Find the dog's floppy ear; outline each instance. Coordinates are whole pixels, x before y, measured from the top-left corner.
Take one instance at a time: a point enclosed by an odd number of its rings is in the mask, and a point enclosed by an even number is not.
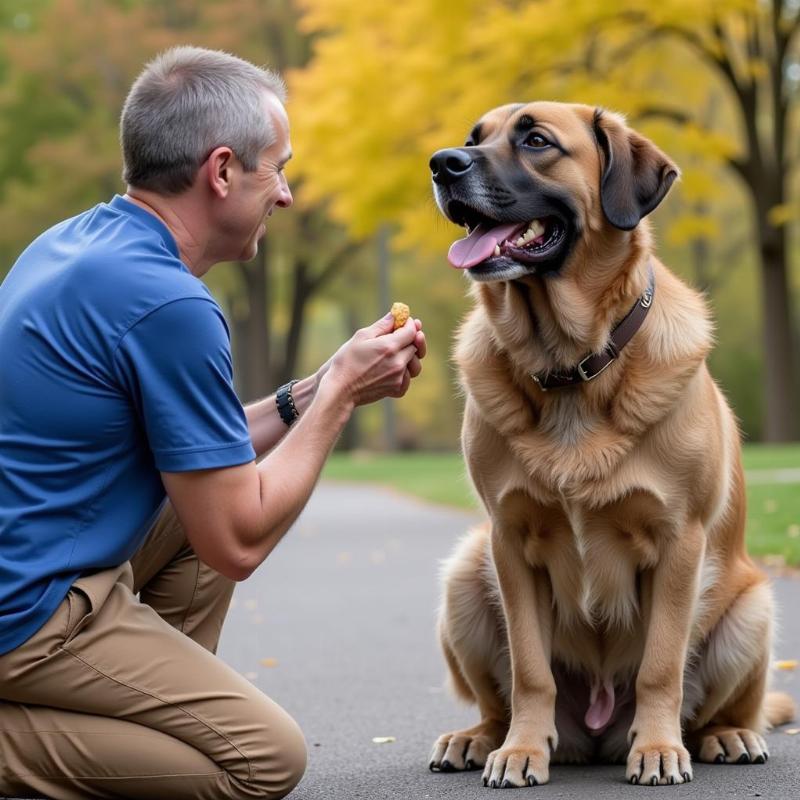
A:
[[[600,187],[602,209],[609,223],[622,230],[632,230],[642,218],[654,210],[660,203],[679,174],[677,166],[649,140],[626,126],[617,115],[604,114],[603,109],[597,109],[594,114],[593,123],[594,132],[603,157],[602,173]]]

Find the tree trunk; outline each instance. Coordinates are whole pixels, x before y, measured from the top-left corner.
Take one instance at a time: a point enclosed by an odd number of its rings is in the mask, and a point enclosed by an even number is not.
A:
[[[287,334],[285,352],[279,375],[279,382],[283,383],[297,376],[301,337],[305,320],[305,311],[313,293],[312,282],[308,276],[308,264],[303,260],[297,260],[295,264],[293,274],[293,285],[292,306],[289,327]]]
[[[248,304],[248,315],[237,328],[241,337],[237,351],[241,360],[237,366],[240,376],[241,393],[243,402],[248,402],[262,398],[275,390],[274,377],[270,355],[271,343],[271,329],[270,320],[268,246],[262,239],[259,248],[259,254],[252,262],[238,262],[239,272],[245,286]]]
[[[796,422],[797,411],[795,371],[790,304],[791,293],[788,279],[786,229],[784,225],[777,227],[772,226],[764,213],[759,213],[759,250],[761,261],[762,307],[763,318],[762,327],[765,374],[765,398],[763,439],[768,442],[786,442],[795,440],[797,431]]]

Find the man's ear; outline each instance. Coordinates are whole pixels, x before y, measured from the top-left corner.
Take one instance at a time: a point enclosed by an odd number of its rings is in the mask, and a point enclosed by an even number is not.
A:
[[[221,146],[213,150],[206,161],[207,175],[209,186],[214,193],[220,197],[225,197],[229,193],[231,182],[231,170],[234,159],[233,151],[229,147]]]
[[[665,154],[650,141],[625,125],[621,118],[613,114],[605,114],[602,109],[595,109],[593,121],[594,132],[602,155],[601,162],[600,196],[604,214],[610,223],[621,230],[633,230],[642,218],[654,210],[664,198],[675,179],[679,176],[679,169]]]

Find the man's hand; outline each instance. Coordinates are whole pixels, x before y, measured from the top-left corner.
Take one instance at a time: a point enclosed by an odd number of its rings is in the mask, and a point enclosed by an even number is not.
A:
[[[357,331],[318,372],[320,383],[332,384],[356,406],[364,405],[386,397],[402,397],[408,389],[411,380],[419,375],[422,369],[421,359],[426,355],[426,342],[420,321],[409,319],[403,327],[393,332],[394,318],[389,314],[368,327]]]

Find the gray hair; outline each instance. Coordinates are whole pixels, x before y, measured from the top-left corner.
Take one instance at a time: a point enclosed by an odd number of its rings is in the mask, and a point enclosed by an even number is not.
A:
[[[285,103],[286,89],[282,78],[272,70],[261,68],[225,52],[182,46],[167,50],[149,63],[134,83],[126,99],[121,116],[120,137],[124,162],[123,179],[128,185],[170,195],[178,194],[191,186],[199,167],[215,147],[229,146],[247,171],[256,170],[261,150],[274,142],[274,129],[264,113],[264,92],[270,92]]]

